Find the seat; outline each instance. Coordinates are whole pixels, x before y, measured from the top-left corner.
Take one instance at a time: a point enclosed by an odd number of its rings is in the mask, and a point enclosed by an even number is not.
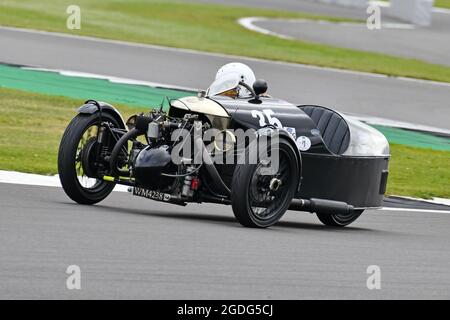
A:
[[[341,155],[347,150],[350,140],[350,131],[347,123],[341,115],[332,110],[325,107],[309,105],[305,105],[303,106],[299,106],[314,122],[322,137],[325,144],[331,152]]]

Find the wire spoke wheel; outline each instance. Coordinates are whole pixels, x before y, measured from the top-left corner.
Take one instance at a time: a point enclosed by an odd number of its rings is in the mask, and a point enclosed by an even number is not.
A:
[[[93,190],[101,184],[101,180],[87,176],[85,171],[83,168],[83,153],[87,152],[87,148],[91,143],[95,143],[98,131],[98,124],[88,127],[80,139],[77,148],[75,159],[75,168],[77,176],[78,181],[81,187],[87,190]]]
[[[88,115],[80,114],[73,119],[64,132],[60,145],[58,156],[58,170],[61,183],[66,194],[73,200],[81,204],[93,204],[102,200],[111,193],[116,184],[104,181],[98,177],[98,162],[102,159],[97,159],[97,136],[99,128],[99,119],[97,114]],[[108,114],[102,114],[102,122],[108,123],[115,128],[119,128],[119,124],[115,118]],[[111,146],[107,145],[108,151]]]

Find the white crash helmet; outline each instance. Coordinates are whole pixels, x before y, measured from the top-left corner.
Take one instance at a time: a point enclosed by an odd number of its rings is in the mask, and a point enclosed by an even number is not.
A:
[[[222,77],[233,73],[237,74],[241,81],[248,85],[248,86],[252,87],[254,82],[257,80],[254,73],[250,67],[242,63],[233,62],[225,65],[220,68],[216,74],[215,80],[216,80]],[[252,94],[245,88],[241,87],[240,91],[239,96],[248,96]]]

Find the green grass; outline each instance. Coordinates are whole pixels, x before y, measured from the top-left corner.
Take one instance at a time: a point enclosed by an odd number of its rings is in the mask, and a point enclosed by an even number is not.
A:
[[[424,198],[439,197],[450,198],[450,152],[446,151],[437,151],[429,149],[422,149],[392,144],[391,147],[391,158],[389,170],[388,194],[399,195],[406,195]]]
[[[450,9],[450,0],[435,0],[435,7],[448,8]]]
[[[75,110],[84,101],[66,98],[50,96],[9,89],[0,88],[0,170],[10,170],[33,173],[46,174],[55,174],[57,170],[57,152],[62,133],[72,117],[76,115]],[[392,145],[392,158],[390,164],[390,173],[388,187],[389,194],[423,197],[430,197],[434,196],[450,198],[450,152],[419,149],[397,145]],[[142,111],[142,108],[134,108],[121,105],[116,106],[125,118],[134,113]]]
[[[178,2],[171,0],[139,0],[119,1],[99,0],[95,1],[81,0],[75,2],[81,7],[82,29],[78,31],[66,29],[66,7],[74,2],[70,0],[45,0],[37,1],[27,0],[17,1],[3,0],[0,4],[0,24],[5,25],[62,32],[145,43],[238,55],[347,69],[440,81],[450,82],[450,67],[432,64],[412,59],[401,58],[380,54],[340,48],[306,42],[286,40],[260,34],[245,29],[236,23],[237,18],[252,16],[321,19],[337,21],[343,20],[306,14],[261,9]]]
[[[434,7],[445,8],[450,8],[450,0],[435,0],[434,3]],[[389,2],[389,0],[380,0],[382,1]]]
[[[0,170],[9,170],[32,173],[45,174],[57,174],[57,154],[60,140],[63,132],[68,123],[76,114],[75,109],[83,104],[84,100],[80,100],[30,93],[22,91],[0,88]],[[125,118],[134,113],[141,112],[142,108],[134,108],[118,105],[117,107]]]

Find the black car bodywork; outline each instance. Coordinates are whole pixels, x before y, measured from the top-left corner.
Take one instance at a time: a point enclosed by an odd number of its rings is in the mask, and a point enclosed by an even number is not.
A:
[[[78,110],[79,114],[66,129],[61,142],[58,163],[61,182],[66,193],[77,203],[94,204],[104,199],[113,189],[115,184],[129,185],[135,196],[142,196],[153,200],[182,205],[192,202],[231,204],[235,215],[241,224],[252,227],[268,227],[277,222],[287,209],[314,212],[324,224],[335,226],[345,226],[356,220],[366,208],[380,208],[386,188],[390,155],[388,142],[380,132],[352,118],[329,108],[313,105],[296,105],[265,95],[266,82],[256,81],[253,88],[247,88],[251,93],[250,97],[241,98],[203,92],[198,95],[172,100],[168,111],[153,109],[147,114],[134,115],[125,123],[117,110],[109,104],[90,100]],[[210,154],[204,141],[193,134],[193,130],[198,127],[202,133],[212,129],[233,136],[232,130],[249,131],[258,138],[269,132],[281,137],[280,144],[268,148],[281,151],[281,168],[270,176],[265,176],[258,171],[264,164],[259,159],[257,164],[215,163],[206,161],[199,165],[192,163],[195,151],[183,156],[188,162],[175,165],[171,156],[175,148],[183,143],[173,138],[173,133],[180,128],[188,128],[188,138],[207,158],[216,153],[213,148]],[[250,152],[251,143],[233,143],[232,152],[236,158]],[[85,186],[81,183],[85,177],[95,180],[92,185]],[[85,133],[96,127],[95,135],[85,138]],[[208,141],[208,146],[214,145],[220,155],[223,151],[212,141]],[[217,87],[221,90],[229,88],[219,83]],[[145,144],[138,140],[141,135],[145,137]],[[239,83],[232,80],[231,89]]]
[[[386,187],[388,174],[389,150],[387,141],[382,139],[373,143],[382,143],[382,147],[373,145],[373,151],[363,154],[347,152],[353,138],[351,130],[354,120],[350,123],[343,115],[331,109],[313,105],[303,105],[297,106],[281,100],[261,97],[259,103],[255,103],[250,99],[234,99],[226,97],[213,97],[212,99],[221,105],[230,114],[231,120],[230,127],[234,129],[239,128],[252,128],[256,130],[261,127],[260,118],[252,116],[252,110],[271,110],[284,127],[296,129],[294,139],[302,136],[306,137],[312,142],[308,150],[301,151],[302,170],[301,185],[297,198],[306,199],[324,199],[344,202],[357,208],[376,208],[381,206]],[[366,129],[369,134],[377,134],[373,129],[360,123],[360,130]],[[357,135],[360,131],[353,131]],[[382,152],[377,152],[380,147]]]

